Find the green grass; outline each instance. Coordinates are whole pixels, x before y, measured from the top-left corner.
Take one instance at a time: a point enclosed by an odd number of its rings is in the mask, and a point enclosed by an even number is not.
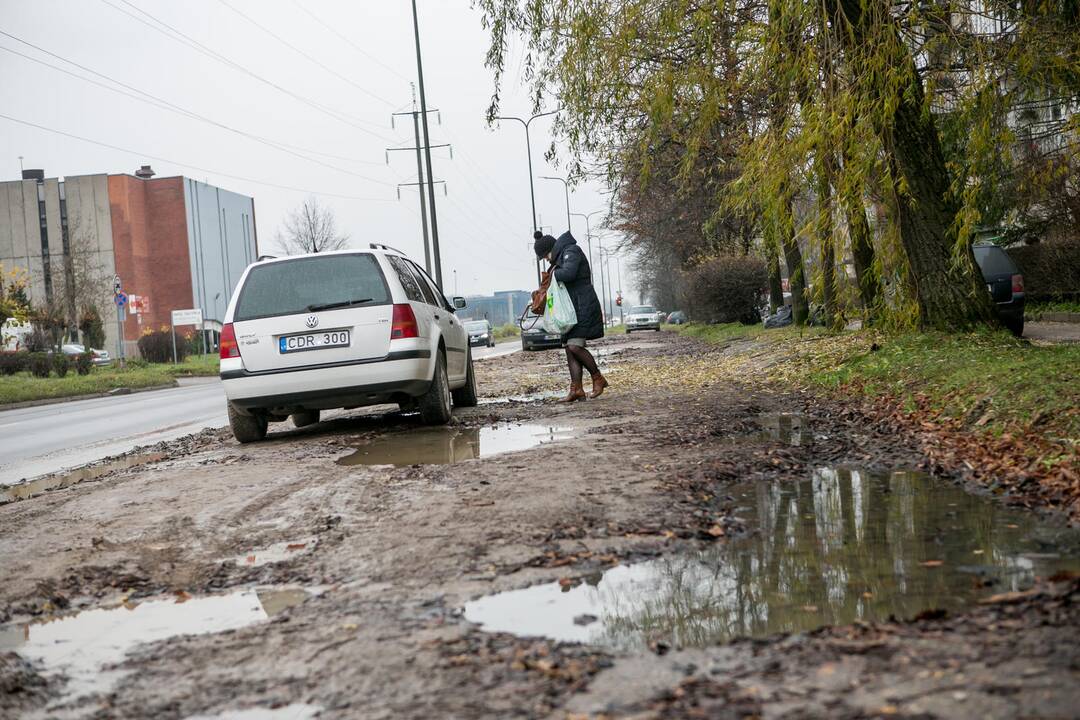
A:
[[[508,323],[501,326],[495,327],[493,331],[494,338],[497,342],[520,336],[520,327],[515,323]]]
[[[1080,366],[1080,345],[1034,346],[1015,339],[1003,332],[986,332],[964,334],[924,333],[880,338],[877,350],[865,349],[837,365],[811,368],[810,379],[821,385],[834,388],[857,388],[870,397],[887,394],[900,398],[910,408],[923,398],[929,408],[950,417],[993,430],[1004,430],[1012,426],[1032,424],[1036,420],[1066,437],[1080,437],[1080,384],[1077,380],[1077,370]]]
[[[964,425],[998,433],[1026,428],[1057,437],[1080,439],[1080,384],[1077,380],[1080,363],[1080,345],[1033,346],[1001,330],[954,334],[934,332],[887,335],[870,331],[847,332],[831,335],[819,328],[798,329],[791,326],[774,330],[732,324],[683,326],[679,332],[711,342],[726,342],[740,338],[771,344],[784,360],[767,371],[774,382],[803,385],[807,383],[848,395],[897,398],[908,411],[921,407],[933,414],[960,420]]]
[[[1037,321],[1046,313],[1058,312],[1075,313],[1080,314],[1080,301],[1074,301],[1060,300],[1058,301],[1047,301],[1027,303],[1025,307],[1025,317],[1030,320]]]
[[[178,377],[201,376],[215,376],[219,374],[219,354],[189,355],[183,362],[176,365],[169,364],[157,366],[165,369],[171,376]]]
[[[47,378],[36,378],[25,372],[10,376],[0,376],[0,405],[21,402],[89,395],[108,392],[117,388],[135,389],[172,384],[176,377],[207,376],[217,376],[219,360],[217,355],[188,356],[181,364],[151,364],[138,360],[131,362],[122,370],[115,364],[105,367],[95,367],[88,376],[78,376],[73,368],[63,379],[54,375]]]
[[[4,404],[103,393],[118,388],[129,388],[134,389],[171,384],[174,377],[161,365],[153,365],[145,367],[132,367],[122,370],[116,367],[94,368],[89,375],[78,376],[73,369],[64,377],[36,378],[25,372],[10,376],[0,376],[0,404]]]

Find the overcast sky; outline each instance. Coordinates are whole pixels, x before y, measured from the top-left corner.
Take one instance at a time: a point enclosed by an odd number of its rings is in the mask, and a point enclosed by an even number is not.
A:
[[[409,0],[33,0],[0,0],[0,114],[111,146],[105,147],[0,118],[0,179],[17,179],[21,154],[26,168],[43,168],[48,176],[129,172],[150,163],[159,176],[184,175],[254,197],[260,250],[268,253],[284,215],[313,194],[334,209],[339,224],[357,247],[376,240],[398,247],[423,262],[417,189],[395,186],[416,181],[415,154],[395,151],[386,165],[385,147],[413,145],[412,117],[399,117],[391,129],[390,113],[411,110],[410,84],[417,76]],[[535,287],[535,270],[530,258],[531,225],[524,131],[515,121],[488,128],[484,115],[494,86],[483,61],[489,38],[469,0],[418,0],[428,107],[441,110],[441,124],[431,115],[432,144],[452,143],[453,160],[445,149],[433,150],[434,176],[447,181],[447,195],[436,189],[445,289],[452,293],[455,268],[460,295]],[[536,179],[537,212],[557,236],[566,228],[563,184]],[[531,127],[535,176],[561,174],[543,160],[551,140],[549,119],[540,118]],[[585,213],[606,208],[604,187],[584,184],[571,193],[571,211]],[[511,86],[503,89],[503,114],[527,116],[531,107],[523,87]],[[134,99],[139,90],[172,105],[171,110]],[[101,84],[94,84],[9,52],[15,51]],[[584,220],[574,217],[573,231],[584,246]],[[154,19],[189,37],[201,50],[174,36]],[[520,53],[515,53],[508,66],[520,72]],[[201,115],[217,126],[183,113]]]

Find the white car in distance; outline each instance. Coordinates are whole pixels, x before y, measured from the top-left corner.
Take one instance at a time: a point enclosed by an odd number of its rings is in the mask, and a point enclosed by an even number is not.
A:
[[[653,330],[659,332],[661,328],[661,321],[660,312],[651,306],[637,306],[632,307],[626,319],[626,333],[628,334],[634,331],[643,330]]]
[[[248,266],[241,278],[227,308],[220,339],[220,367],[232,433],[241,444],[264,439],[269,423],[292,418],[297,428],[318,422],[321,410],[395,403],[406,409],[417,408],[425,424],[444,424],[451,418],[451,406],[476,406],[476,390],[467,332],[454,312],[466,306],[463,297],[448,302],[429,275],[401,252],[384,245],[372,244],[369,250],[349,250],[263,259]]]

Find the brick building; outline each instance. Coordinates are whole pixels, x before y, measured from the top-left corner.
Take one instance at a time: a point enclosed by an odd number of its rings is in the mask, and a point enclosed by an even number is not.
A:
[[[145,166],[133,175],[92,175],[45,179],[43,170],[25,170],[21,181],[0,182],[0,261],[6,269],[25,267],[29,277],[28,296],[35,305],[44,305],[72,294],[65,294],[79,268],[92,267],[93,278],[120,276],[125,293],[146,298],[148,307],[138,315],[128,313],[124,325],[125,354],[132,356],[143,328],[167,326],[173,309],[202,308],[209,328],[218,329],[230,296],[244,268],[258,256],[253,199],[185,177],[154,178],[152,169]],[[117,352],[117,315],[108,287],[104,293],[95,292],[95,302],[104,321],[108,351]],[[71,306],[68,313],[74,317],[80,309]]]

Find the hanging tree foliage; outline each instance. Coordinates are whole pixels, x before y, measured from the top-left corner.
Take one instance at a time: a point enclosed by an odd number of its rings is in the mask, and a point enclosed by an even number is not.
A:
[[[1071,115],[1055,126],[1052,143],[1031,135],[1017,109],[1051,100],[1066,105],[1080,101],[1080,12],[1076,0],[900,3],[887,0],[715,0],[625,0],[616,4],[594,0],[476,0],[493,38],[487,59],[500,86],[511,41],[524,37],[524,71],[538,109],[547,101],[561,108],[554,129],[566,141],[576,173],[590,165],[617,187],[676,184],[685,196],[699,195],[702,183],[716,194],[700,240],[707,247],[706,231],[736,217],[754,227],[755,243],[771,270],[781,255],[789,268],[797,320],[806,317],[800,285],[812,276],[814,293],[834,323],[840,316],[839,258],[851,256],[862,306],[900,321],[955,330],[994,321],[993,309],[970,250],[977,230],[990,223],[1045,217],[1076,222],[1075,183],[1077,122]],[[810,239],[814,269],[805,278],[799,236]],[[649,197],[647,190],[620,194],[628,203]],[[812,213],[795,212],[806,201],[815,204]],[[865,215],[868,205],[876,209],[873,227]],[[495,116],[500,96],[496,89],[490,115]],[[1031,153],[1033,142],[1053,153]]]

